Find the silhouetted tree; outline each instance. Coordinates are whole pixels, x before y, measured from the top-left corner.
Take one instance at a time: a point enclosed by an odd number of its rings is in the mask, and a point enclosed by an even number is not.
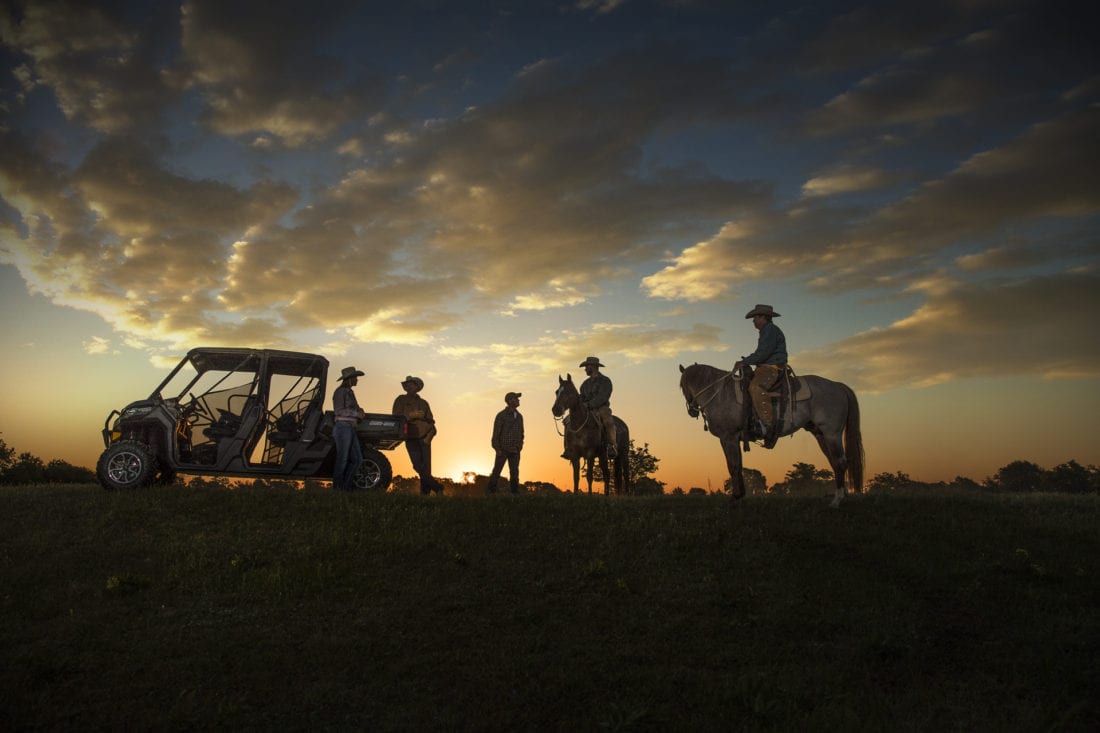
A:
[[[628,464],[630,473],[630,482],[629,493],[637,494],[646,494],[663,493],[664,482],[655,481],[651,479],[639,490],[638,482],[656,472],[660,459],[652,455],[649,450],[649,444],[645,443],[642,448],[637,448],[632,438],[629,442]],[[599,461],[592,468],[592,477],[594,482],[603,482],[604,478]],[[660,491],[655,490],[660,487]]]
[[[867,492],[886,492],[903,489],[909,489],[914,488],[917,484],[906,474],[898,470],[895,474],[885,473],[881,473],[877,474],[867,483]]]
[[[420,483],[419,478],[415,476],[411,477],[406,477],[399,475],[392,478],[390,491],[395,493],[420,494]]]
[[[629,440],[629,456],[628,460],[631,477],[637,479],[649,476],[656,472],[660,459],[651,454],[648,443],[644,443],[641,448],[637,448],[633,439]]]
[[[1044,474],[1043,481],[1043,490],[1054,492],[1079,493],[1087,493],[1094,490],[1096,468],[1092,467],[1087,468],[1078,464],[1074,459],[1059,465]]]
[[[11,484],[29,484],[42,483],[46,482],[45,466],[40,458],[28,452],[22,452],[18,456],[4,472],[4,482]]]
[[[65,461],[59,459],[55,459],[46,464],[44,472],[46,481],[52,483],[88,483],[96,481],[94,472],[87,468],[75,466]]]
[[[0,477],[10,466],[14,458],[15,454],[14,448],[8,446],[4,440],[0,437]]]
[[[230,489],[232,487],[228,478],[220,476],[207,477],[201,476],[192,476],[187,483],[187,488],[200,489]]]
[[[797,462],[786,475],[784,481],[774,485],[770,488],[771,493],[788,494],[817,494],[833,490],[835,486],[832,472],[824,469],[818,469],[811,464]]]
[[[750,468],[742,468],[742,476],[745,486],[746,493],[750,495],[767,493],[767,484],[766,477],[759,470]],[[733,489],[733,482],[732,478],[727,478],[722,486],[725,493],[732,493]]]
[[[968,491],[973,491],[982,489],[981,485],[972,479],[958,475],[949,485],[949,487]]]
[[[993,490],[1009,492],[1033,492],[1041,490],[1043,478],[1043,469],[1035,463],[1020,460],[1011,463],[999,469],[994,476],[986,480],[985,487]]]
[[[662,495],[664,492],[665,482],[658,481],[650,476],[643,476],[636,479],[632,479],[632,493],[635,495]]]

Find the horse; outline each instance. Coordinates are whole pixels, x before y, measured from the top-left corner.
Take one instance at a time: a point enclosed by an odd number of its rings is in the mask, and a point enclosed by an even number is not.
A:
[[[861,435],[859,406],[855,394],[847,385],[818,376],[808,375],[798,377],[811,391],[809,399],[792,401],[787,415],[779,421],[776,428],[779,435],[789,435],[803,428],[814,435],[834,474],[836,486],[832,507],[838,507],[845,494],[845,474],[850,479],[853,490],[862,492],[864,462],[865,458]],[[686,368],[681,365],[680,388],[687,404],[688,414],[692,417],[704,416],[704,427],[720,440],[732,482],[734,498],[744,497],[745,489],[742,473],[741,440],[748,441],[742,434],[747,423],[746,412],[753,410],[747,396],[739,402],[736,395],[741,388],[741,374],[702,364],[694,364]]]
[[[563,419],[566,452],[572,456],[570,460],[572,465],[574,493],[579,493],[580,461],[584,460],[587,465],[586,474],[589,494],[592,494],[593,468],[598,459],[605,485],[604,494],[608,494],[612,481],[616,494],[629,490],[629,429],[625,422],[615,415],[617,457],[609,462],[598,417],[584,405],[569,373],[564,381],[559,375],[559,386],[556,391],[552,412],[555,418],[561,418],[568,411],[568,418]]]

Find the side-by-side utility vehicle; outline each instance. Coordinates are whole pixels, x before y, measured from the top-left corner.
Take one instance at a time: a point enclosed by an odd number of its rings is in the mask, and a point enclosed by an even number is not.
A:
[[[106,489],[127,489],[172,482],[178,473],[212,476],[298,480],[308,478],[330,479],[334,462],[333,412],[324,410],[328,361],[319,355],[287,351],[238,348],[197,348],[190,351],[148,398],[109,413],[102,434],[106,448],[97,462],[97,478]],[[387,490],[392,478],[392,467],[381,451],[393,449],[406,438],[405,417],[388,414],[367,414],[356,426],[363,454],[355,482],[357,489]]]

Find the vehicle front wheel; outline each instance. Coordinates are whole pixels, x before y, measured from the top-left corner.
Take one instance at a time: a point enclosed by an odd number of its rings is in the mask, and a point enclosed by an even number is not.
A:
[[[387,490],[392,480],[392,468],[387,458],[381,453],[373,448],[363,447],[363,458],[354,479],[355,489],[360,490],[366,490],[383,492]]]
[[[103,488],[110,490],[123,490],[148,487],[152,482],[157,472],[156,458],[146,445],[140,442],[132,440],[123,440],[113,444],[104,451],[97,464],[96,475]]]

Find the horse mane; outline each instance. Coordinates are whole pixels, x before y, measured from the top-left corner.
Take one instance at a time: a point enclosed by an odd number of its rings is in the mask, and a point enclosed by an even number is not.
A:
[[[683,370],[683,376],[688,377],[689,371],[695,379],[694,375],[699,374],[711,379],[717,379],[731,372],[726,370],[706,364],[694,363]]]

